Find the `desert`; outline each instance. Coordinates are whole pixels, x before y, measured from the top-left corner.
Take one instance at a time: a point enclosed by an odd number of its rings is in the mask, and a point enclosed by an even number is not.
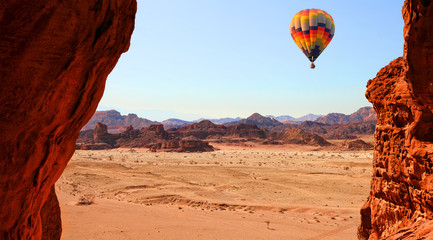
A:
[[[433,83],[433,5],[431,0],[369,1],[359,2],[337,1],[318,1],[336,20],[336,37],[313,71],[300,58],[296,42],[288,46],[290,16],[306,8],[305,1],[186,1],[180,2],[121,0],[32,1],[8,0],[0,4],[0,214],[0,240],[106,239],[321,239],[404,240],[433,239]],[[84,135],[80,132],[97,110],[108,110],[114,107],[124,114],[140,111],[122,118],[119,113],[110,133],[102,124],[96,134],[92,125]],[[369,116],[369,123],[356,123],[358,114],[347,117],[334,113],[319,121],[312,120],[310,115],[351,111],[368,103],[373,106],[374,116],[365,111],[358,112]],[[182,127],[204,117],[212,118],[222,117],[235,125],[220,127],[205,131]],[[255,140],[222,141],[229,137],[241,138],[247,129],[254,129]],[[281,117],[280,124],[256,114],[243,118],[254,112]],[[374,131],[374,141],[358,139],[357,134]],[[307,146],[289,145],[295,143],[312,144]],[[80,136],[87,140],[77,145]],[[138,116],[159,121],[146,121]]]
[[[197,153],[154,152],[144,149],[77,150],[56,185],[56,191],[58,195],[62,213],[63,229],[62,239],[283,239],[356,239],[360,219],[359,210],[368,196],[371,173],[372,151],[344,151],[313,146],[291,145],[266,146],[249,143],[239,145],[213,144],[216,151]]]

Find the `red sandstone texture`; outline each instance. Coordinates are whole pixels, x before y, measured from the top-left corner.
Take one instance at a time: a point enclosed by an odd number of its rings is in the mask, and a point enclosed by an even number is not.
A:
[[[433,239],[433,174],[433,82],[433,3],[429,0],[407,0],[403,7],[405,46],[403,58],[396,59],[380,71],[375,78],[368,82],[366,96],[373,104],[377,114],[378,121],[375,135],[376,139],[374,159],[374,170],[371,185],[371,192],[367,202],[361,210],[362,222],[358,232],[361,239]]]
[[[53,220],[58,213],[58,207],[52,187],[61,174],[75,149],[75,144],[79,131],[92,116],[103,93],[106,77],[114,67],[121,54],[127,50],[134,25],[136,6],[135,0],[83,0],[69,1],[47,0],[5,0],[0,3],[0,147],[0,239],[59,239],[61,230],[59,220]],[[45,233],[46,229],[57,229],[57,234],[51,230],[50,234]],[[46,207],[40,213],[45,202]]]

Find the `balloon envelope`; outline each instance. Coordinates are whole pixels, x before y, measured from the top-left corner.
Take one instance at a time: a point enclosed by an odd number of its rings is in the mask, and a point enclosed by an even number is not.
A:
[[[290,31],[293,39],[297,45],[303,52],[311,62],[314,62],[328,45],[332,39],[334,35],[335,29],[335,25],[332,17],[326,12],[322,10],[318,9],[307,9],[299,12],[294,16],[290,24]]]

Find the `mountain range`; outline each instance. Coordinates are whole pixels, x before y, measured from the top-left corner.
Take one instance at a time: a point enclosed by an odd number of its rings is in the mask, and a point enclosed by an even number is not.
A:
[[[101,111],[97,111],[90,120],[83,128],[82,130],[94,129],[97,123],[100,122],[107,125],[109,131],[114,133],[123,131],[130,125],[135,129],[145,128],[155,124],[163,124],[165,129],[174,129],[192,124],[200,121],[207,120],[215,124],[221,124],[227,126],[231,126],[239,124],[255,124],[260,128],[289,129],[306,122],[324,124],[328,125],[343,124],[347,124],[357,122],[369,121],[374,122],[376,121],[376,113],[372,107],[364,107],[349,115],[347,115],[340,113],[331,113],[324,116],[309,114],[299,118],[295,118],[287,115],[274,117],[270,115],[266,116],[263,116],[258,113],[253,114],[247,118],[243,119],[238,117],[234,118],[207,119],[199,119],[195,121],[187,121],[180,119],[170,119],[160,122],[153,121],[139,117],[135,114],[121,115],[117,110]],[[317,125],[313,127],[317,129]]]

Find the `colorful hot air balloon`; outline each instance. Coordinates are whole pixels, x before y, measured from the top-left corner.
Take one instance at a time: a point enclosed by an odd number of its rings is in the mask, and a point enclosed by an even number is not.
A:
[[[326,12],[322,10],[318,9],[307,9],[299,12],[294,16],[290,24],[290,31],[293,39],[297,45],[303,52],[312,63],[310,68],[315,68],[314,62],[328,45],[332,39],[334,35],[335,29],[335,25],[332,17]]]

